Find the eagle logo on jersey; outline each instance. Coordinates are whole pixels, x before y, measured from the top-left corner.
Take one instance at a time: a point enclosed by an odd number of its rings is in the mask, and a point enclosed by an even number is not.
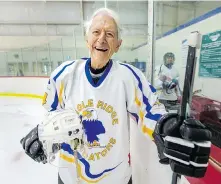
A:
[[[110,174],[114,170],[123,162],[117,163],[114,165],[110,164],[109,167],[101,169],[95,173],[94,166],[93,162],[99,161],[106,157],[111,151],[113,152],[117,142],[116,138],[109,135],[111,131],[112,126],[117,126],[119,122],[118,121],[117,113],[112,106],[100,100],[95,103],[92,98],[77,104],[76,112],[81,119],[82,124],[84,128],[84,133],[83,140],[85,147],[78,152],[79,162],[76,163],[79,170],[79,174],[81,179],[88,183],[97,183]],[[61,158],[68,162],[74,162],[73,157],[69,155],[74,155],[74,152],[69,144],[63,143],[61,148],[64,152],[61,153]],[[106,116],[104,123],[103,120],[103,116]],[[105,113],[104,115],[101,113]]]
[[[99,135],[102,134],[106,133],[106,131],[104,127],[102,122],[99,120],[98,119],[97,113],[95,109],[91,108],[90,108],[83,111],[80,117],[82,118],[82,123],[84,128],[87,141],[87,143],[86,143],[89,148],[96,147],[102,147],[99,142]],[[105,148],[105,145],[104,146]]]

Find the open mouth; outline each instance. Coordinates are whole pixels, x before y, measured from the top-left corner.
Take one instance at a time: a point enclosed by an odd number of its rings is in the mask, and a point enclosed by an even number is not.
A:
[[[109,50],[108,49],[100,48],[95,47],[96,50],[101,52],[105,52]]]

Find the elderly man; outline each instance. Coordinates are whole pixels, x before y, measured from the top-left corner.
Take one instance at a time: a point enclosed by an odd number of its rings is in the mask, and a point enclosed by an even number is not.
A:
[[[131,178],[130,151],[130,115],[134,120],[140,130],[148,137],[154,137],[158,150],[159,154],[165,153],[171,160],[171,164],[172,168],[182,174],[199,177],[204,175],[208,161],[208,151],[203,150],[199,144],[198,149],[193,152],[194,143],[190,141],[188,143],[184,141],[194,133],[195,141],[209,141],[210,134],[201,123],[193,119],[188,119],[183,122],[178,122],[179,116],[176,114],[166,114],[164,107],[157,100],[156,91],[148,82],[142,72],[131,65],[112,61],[111,56],[118,51],[121,45],[121,38],[118,18],[114,12],[106,8],[102,8],[95,12],[86,26],[86,40],[90,53],[90,58],[71,61],[67,61],[57,68],[51,75],[43,103],[45,108],[49,111],[54,111],[58,109],[75,109],[81,116],[83,123],[86,137],[84,146],[87,148],[87,155],[80,151],[78,154],[77,173],[73,158],[73,151],[67,143],[62,143],[60,153],[59,184],[71,184],[75,183],[78,172],[81,183],[122,184],[132,183]],[[42,149],[42,144],[38,137],[37,127],[21,140],[24,149],[29,156],[36,161],[43,162],[45,155]]]

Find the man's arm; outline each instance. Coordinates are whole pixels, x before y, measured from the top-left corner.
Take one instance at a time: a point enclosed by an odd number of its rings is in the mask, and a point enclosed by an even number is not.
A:
[[[166,113],[164,106],[157,101],[157,97],[154,89],[146,80],[143,74],[137,71],[137,79],[139,79],[137,83],[135,81],[135,86],[137,86],[132,98],[131,97],[128,104],[128,110],[135,118],[137,122],[139,127],[145,135],[152,137],[153,135],[158,150],[159,156],[162,155],[168,158],[168,163],[170,163],[172,170],[182,175],[197,177],[203,177],[207,169],[211,143],[210,141],[211,137],[211,133],[202,123],[197,120],[193,118],[188,118],[181,122],[178,114],[172,114]]]
[[[52,75],[49,80],[44,95],[42,102],[43,107],[48,111],[54,111],[54,110],[63,108],[64,104],[63,105],[63,100],[64,84],[61,83],[63,82],[56,83],[53,78],[53,75]],[[57,87],[58,85],[58,89]]]
[[[38,126],[40,125],[38,125],[30,131],[24,138],[22,138],[20,142],[21,142],[23,148],[28,156],[29,156],[34,160],[38,162],[46,163],[47,161],[46,155],[45,155],[43,150],[43,146],[38,136]],[[53,111],[57,109],[61,108],[61,106],[59,102],[59,98],[57,90],[55,81],[53,79],[53,75],[52,75],[49,80],[47,86],[42,103],[42,104],[48,112],[49,111]]]
[[[53,71],[48,82],[47,86],[42,103],[42,104],[48,112],[49,111],[53,111],[61,109],[65,108],[64,107],[64,86],[65,88],[64,79],[65,74],[66,76],[65,69],[69,66],[75,62],[69,62],[69,61],[64,63],[57,68]],[[44,153],[42,144],[38,136],[38,125],[30,131],[25,137],[21,139],[21,143],[23,148],[28,156],[29,156],[34,160],[40,162],[46,163],[46,157]]]
[[[157,122],[163,114],[167,113],[163,104],[159,103],[157,94],[156,93],[156,89],[148,82],[146,78],[142,72],[135,68],[133,68],[135,74],[136,74],[134,78],[134,86],[132,86],[128,87],[127,92],[127,107],[128,111],[131,115],[136,121],[140,130],[146,135],[152,139],[153,139],[152,135],[155,128]]]

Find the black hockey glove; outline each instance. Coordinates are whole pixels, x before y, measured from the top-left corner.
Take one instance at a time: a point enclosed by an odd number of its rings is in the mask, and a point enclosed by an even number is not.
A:
[[[176,87],[177,84],[173,82],[168,83],[170,82],[163,82],[162,84],[162,88],[166,90],[170,90]]]
[[[179,114],[164,114],[158,122],[154,131],[153,136],[159,153],[160,163],[170,164],[172,170],[177,173],[188,176],[195,177],[204,177],[208,164],[209,157],[211,144],[210,139],[211,141],[211,132],[199,121],[195,119],[191,118],[187,119],[182,122],[179,119]]]
[[[23,149],[24,149],[26,154],[32,158],[34,160],[38,162],[46,163],[46,155],[44,153],[42,144],[39,140],[38,135],[38,126],[37,126],[28,133],[25,137],[21,139],[20,143],[22,144]]]
[[[168,89],[172,89],[176,87],[178,85],[174,82],[171,82],[170,84],[169,82]]]

